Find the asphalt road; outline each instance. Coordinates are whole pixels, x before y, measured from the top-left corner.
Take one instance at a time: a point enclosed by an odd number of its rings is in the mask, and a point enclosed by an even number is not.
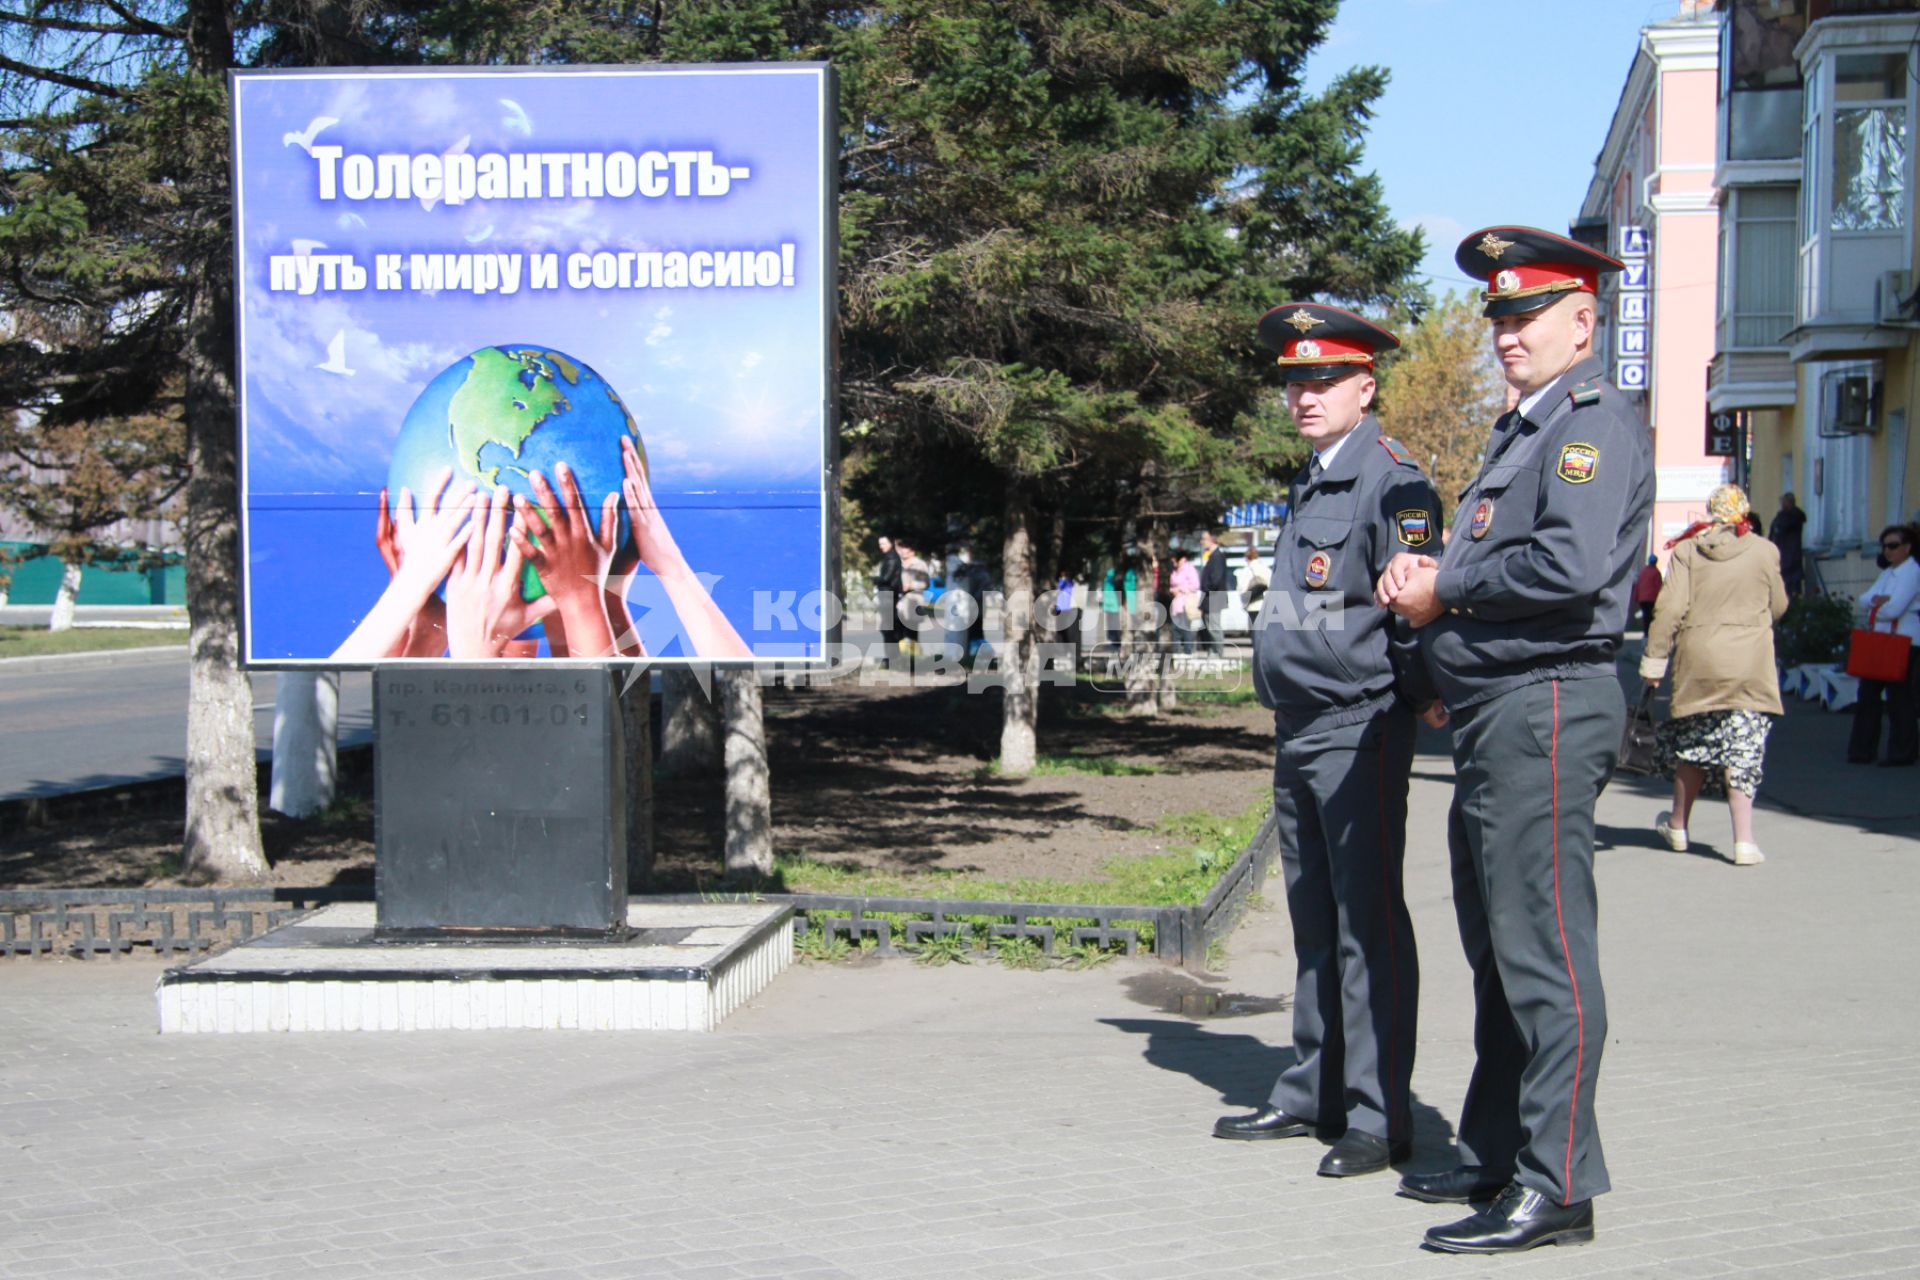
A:
[[[159,653],[120,653],[109,658],[0,661],[0,800],[57,794],[183,774],[189,677],[185,648]],[[372,740],[370,676],[351,672],[342,678],[338,736],[343,745]],[[277,677],[267,674],[254,676],[256,743],[263,760],[270,754]]]

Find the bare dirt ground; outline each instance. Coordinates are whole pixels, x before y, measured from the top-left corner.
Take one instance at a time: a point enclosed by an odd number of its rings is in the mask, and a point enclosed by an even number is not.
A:
[[[1149,774],[1067,773],[1014,780],[994,774],[1001,706],[997,693],[968,694],[963,686],[863,687],[848,683],[828,687],[766,690],[776,848],[780,853],[903,873],[937,870],[997,879],[1094,877],[1110,859],[1161,852],[1175,841],[1155,830],[1164,818],[1188,812],[1236,815],[1263,796],[1271,783],[1271,715],[1250,702],[1192,704],[1151,719],[1116,715],[1117,697],[1083,688],[1043,690],[1039,748],[1042,755],[1158,770]],[[174,886],[181,838],[181,814],[172,806],[145,812],[70,814],[51,824],[0,835],[0,888]],[[327,815],[302,821],[266,813],[261,821],[274,884],[282,886],[373,885],[372,772],[364,760],[347,765],[339,796]],[[722,806],[717,778],[675,778],[656,783],[656,870],[646,890],[687,890],[719,877]]]

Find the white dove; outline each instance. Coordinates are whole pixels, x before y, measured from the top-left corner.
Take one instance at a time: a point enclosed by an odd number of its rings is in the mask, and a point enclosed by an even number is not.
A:
[[[311,120],[304,133],[290,131],[283,134],[283,146],[298,144],[302,149],[310,155],[314,140],[320,132],[339,121],[333,117],[319,116]]]
[[[356,371],[345,366],[345,337],[344,330],[340,330],[328,344],[326,361],[315,365],[317,369],[346,376],[353,376]]]
[[[449,157],[466,153],[471,135],[465,135],[442,153],[443,157]],[[428,212],[441,200],[438,196],[433,197],[421,196],[420,201],[421,207]]]
[[[327,248],[325,242],[308,239],[294,239],[289,243],[295,255],[301,257],[310,256],[314,250]]]
[[[501,124],[508,130],[530,136],[533,131],[533,126],[530,117],[523,107],[514,100],[502,98],[498,100],[500,105],[507,108],[508,114],[502,117]]]

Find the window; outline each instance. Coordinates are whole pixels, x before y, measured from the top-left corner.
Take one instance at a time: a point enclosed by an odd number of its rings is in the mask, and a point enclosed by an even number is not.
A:
[[[1807,21],[1804,4],[1769,0],[1729,0],[1727,16],[1721,25],[1720,94],[1724,106],[1724,158],[1731,160],[1791,159],[1796,153],[1801,93],[1801,71],[1792,51],[1805,33]]]
[[[1723,300],[1722,343],[1727,348],[1773,347],[1793,323],[1793,295],[1796,237],[1796,200],[1793,188],[1784,186],[1734,188],[1729,194],[1727,215],[1721,223]]]
[[[1830,230],[1846,232],[1894,231],[1905,227],[1907,141],[1906,54],[1874,53],[1836,57],[1834,68],[1834,170]]]

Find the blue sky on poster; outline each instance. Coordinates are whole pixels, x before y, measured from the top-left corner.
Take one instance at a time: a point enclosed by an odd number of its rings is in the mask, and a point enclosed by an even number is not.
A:
[[[621,395],[638,423],[662,491],[733,487],[818,489],[820,450],[822,315],[813,283],[819,264],[816,80],[811,76],[757,77],[749,92],[738,77],[690,74],[663,80],[529,74],[449,77],[265,77],[244,83],[240,162],[243,223],[244,373],[251,492],[370,491],[384,482],[392,440],[415,396],[438,372],[482,346],[521,344],[556,349],[593,367]],[[372,289],[306,296],[267,289],[271,254],[350,255],[365,267],[376,253],[534,254],[778,247],[797,244],[797,288],[645,290],[521,289],[512,295]],[[311,147],[331,145],[350,154],[711,149],[720,163],[748,166],[753,174],[723,197],[439,201],[320,199]]]
[[[1365,139],[1364,167],[1380,174],[1395,220],[1427,229],[1426,271],[1436,296],[1473,287],[1452,263],[1453,248],[1468,231],[1498,222],[1528,224],[1563,233],[1579,209],[1638,46],[1640,28],[1676,16],[1679,0],[1346,0],[1326,43],[1309,60],[1307,86],[1317,92],[1350,66],[1386,66],[1393,75]]]

